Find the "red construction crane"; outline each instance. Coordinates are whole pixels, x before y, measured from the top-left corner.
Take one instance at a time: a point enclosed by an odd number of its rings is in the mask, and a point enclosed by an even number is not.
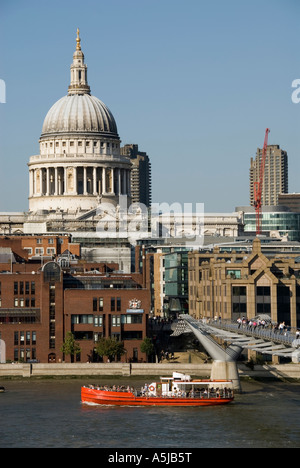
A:
[[[254,204],[256,212],[256,235],[260,235],[262,231],[261,230],[261,216],[262,196],[262,192],[264,177],[266,154],[268,139],[268,135],[270,131],[267,127],[265,132],[265,136],[264,143],[262,151],[262,156],[259,171],[259,181],[254,181]]]

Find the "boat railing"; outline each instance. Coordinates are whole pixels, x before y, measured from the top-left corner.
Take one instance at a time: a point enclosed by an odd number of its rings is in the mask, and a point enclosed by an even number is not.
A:
[[[85,388],[88,388],[94,390],[98,390],[112,392],[116,392],[133,394],[137,398],[143,397],[150,398],[177,398],[204,399],[208,398],[227,399],[233,397],[233,392],[230,388],[218,389],[197,390],[181,391],[170,391],[166,393],[159,393],[155,394],[151,392],[132,388],[116,388],[105,386],[89,385]]]

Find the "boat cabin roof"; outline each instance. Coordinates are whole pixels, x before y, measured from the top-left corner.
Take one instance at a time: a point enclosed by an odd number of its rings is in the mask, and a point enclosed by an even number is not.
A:
[[[161,381],[169,382],[171,381],[178,384],[183,385],[213,385],[211,384],[218,385],[232,385],[232,381],[228,380],[191,380],[185,379],[187,380],[181,380],[180,378],[168,377],[160,377]]]

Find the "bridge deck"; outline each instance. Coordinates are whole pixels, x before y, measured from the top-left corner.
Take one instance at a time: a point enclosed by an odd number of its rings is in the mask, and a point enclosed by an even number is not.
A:
[[[204,320],[197,320],[188,315],[180,315],[181,321],[172,335],[177,336],[185,331],[191,331],[187,324],[191,325],[200,332],[219,338],[232,344],[240,347],[257,351],[263,354],[269,354],[292,358],[300,347],[300,339],[297,339],[296,330],[289,329],[281,330],[276,330],[271,326],[258,326],[254,327],[248,324],[242,324],[234,322],[215,320],[208,321]]]

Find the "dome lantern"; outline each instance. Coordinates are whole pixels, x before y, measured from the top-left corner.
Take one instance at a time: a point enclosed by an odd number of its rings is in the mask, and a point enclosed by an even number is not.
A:
[[[90,88],[87,82],[87,66],[84,62],[84,55],[81,49],[81,40],[79,34],[79,29],[77,29],[77,33],[76,42],[77,42],[76,49],[73,55],[73,62],[71,66],[71,81],[70,85],[68,89],[68,95],[83,94],[90,94]]]

